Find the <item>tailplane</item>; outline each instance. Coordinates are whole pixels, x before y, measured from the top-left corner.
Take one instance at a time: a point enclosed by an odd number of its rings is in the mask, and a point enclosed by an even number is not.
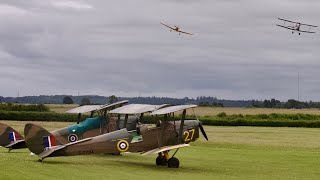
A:
[[[25,137],[25,141],[27,146],[31,152],[38,155],[49,148],[62,144],[49,132],[40,126],[33,124],[29,123],[25,125],[24,133]]]
[[[6,147],[6,146],[10,144],[19,142],[24,140],[24,138],[15,130],[9,126],[5,124],[1,123],[0,124],[0,146]]]

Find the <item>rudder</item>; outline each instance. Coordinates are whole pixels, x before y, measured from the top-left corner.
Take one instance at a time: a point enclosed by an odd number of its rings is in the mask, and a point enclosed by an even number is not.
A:
[[[54,146],[63,144],[56,140],[56,139],[52,134],[40,126],[33,124],[29,123],[25,125],[24,133],[25,137],[25,141],[27,146],[29,150],[35,154],[39,155],[42,152],[48,148]]]
[[[11,143],[15,142],[19,140],[23,140],[23,137],[15,130],[9,126],[5,124],[1,123],[0,124],[0,146],[2,146],[4,147],[10,144]]]

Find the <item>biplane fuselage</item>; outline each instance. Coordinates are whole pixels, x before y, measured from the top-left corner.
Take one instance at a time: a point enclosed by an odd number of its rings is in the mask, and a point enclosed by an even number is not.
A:
[[[169,154],[169,150],[177,149],[189,146],[189,143],[198,139],[199,137],[199,128],[206,139],[208,138],[199,120],[185,120],[186,109],[196,107],[196,105],[190,105],[172,106],[160,109],[167,105],[161,105],[157,107],[154,105],[147,105],[133,104],[112,110],[110,115],[117,114],[119,120],[121,115],[125,115],[124,128],[128,122],[129,115],[141,113],[140,118],[142,119],[144,113],[149,112],[153,115],[164,115],[164,117],[157,120],[156,126],[145,125],[137,121],[135,130],[129,130],[125,128],[108,133],[66,144],[63,144],[50,133],[41,127],[30,123],[25,126],[25,131],[26,143],[30,151],[38,155],[41,161],[45,158],[59,156],[68,156],[107,153],[116,154],[124,152],[140,152],[146,155],[149,154],[158,154],[157,165],[163,165],[167,163],[169,167],[179,167],[179,162],[177,158],[173,157],[175,153],[170,159]],[[177,120],[172,117],[176,111],[183,111],[181,120]]]
[[[282,21],[283,21],[283,25],[277,24],[276,25],[280,27],[288,29],[292,31],[292,35],[295,32],[297,32],[300,36],[301,32],[304,33],[315,33],[315,31],[310,31],[311,28],[315,28],[318,26],[313,25],[305,24],[298,22],[296,22],[280,18],[277,18]],[[302,31],[301,26],[309,27],[309,30],[303,30]],[[292,24],[287,26],[285,24],[286,22]]]
[[[114,122],[117,121],[113,118],[107,119],[101,115],[103,114],[102,112],[100,116],[88,118],[81,122],[70,126],[53,131],[51,133],[60,143],[65,144],[87,138],[100,135],[109,132],[117,130],[116,126]],[[16,149],[27,148],[24,138],[19,133],[9,126],[0,122],[0,146],[8,148],[10,152],[12,149]],[[90,109],[86,111],[76,111],[82,108],[82,110],[86,109],[86,106],[83,106],[78,107],[67,111],[79,113],[78,119],[81,113],[91,112],[91,116],[93,116],[93,111],[95,111],[98,106],[100,111],[105,111],[119,107],[128,102],[127,100],[123,101],[117,102],[116,103],[99,106],[100,105],[87,106]],[[136,118],[130,117],[127,124],[125,128],[131,129],[135,129]],[[123,123],[124,119],[120,119],[119,127],[122,128]],[[97,107],[92,109],[92,106]],[[9,136],[15,136],[14,138]]]
[[[181,33],[190,35],[194,35],[194,34],[187,32],[183,31],[182,32],[178,26],[176,26],[172,27],[168,25],[161,22],[159,23],[165,26],[170,29],[170,33],[172,30],[178,32],[180,36]]]
[[[138,135],[136,130],[132,131],[125,129],[118,130],[113,132],[93,137],[89,140],[69,146],[60,150],[55,151],[46,157],[63,156],[85,155],[90,154],[111,153],[134,152],[146,152],[160,147],[178,145],[182,143],[188,143],[197,140],[199,137],[199,129],[197,120],[187,120],[183,129],[184,134],[181,139],[177,137],[177,130],[178,132],[181,124],[177,122],[175,126],[173,123],[168,123],[162,124],[158,127],[149,127],[146,125],[139,125],[141,135]],[[42,154],[46,156],[46,153]],[[123,146],[120,144],[123,143]]]

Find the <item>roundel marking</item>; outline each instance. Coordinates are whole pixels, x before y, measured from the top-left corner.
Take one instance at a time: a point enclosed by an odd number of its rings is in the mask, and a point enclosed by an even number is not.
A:
[[[70,134],[68,137],[68,141],[70,142],[74,142],[78,140],[78,138],[76,134]]]
[[[118,140],[117,147],[120,152],[124,152],[128,150],[129,148],[129,143],[125,140],[120,140],[119,142]]]

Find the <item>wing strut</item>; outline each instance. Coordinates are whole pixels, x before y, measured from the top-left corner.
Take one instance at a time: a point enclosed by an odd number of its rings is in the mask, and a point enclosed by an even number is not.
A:
[[[180,143],[184,143],[182,141],[183,130],[185,117],[186,113],[186,109],[184,109],[182,115],[181,123],[180,126],[180,130],[178,138],[179,138],[178,142]]]

